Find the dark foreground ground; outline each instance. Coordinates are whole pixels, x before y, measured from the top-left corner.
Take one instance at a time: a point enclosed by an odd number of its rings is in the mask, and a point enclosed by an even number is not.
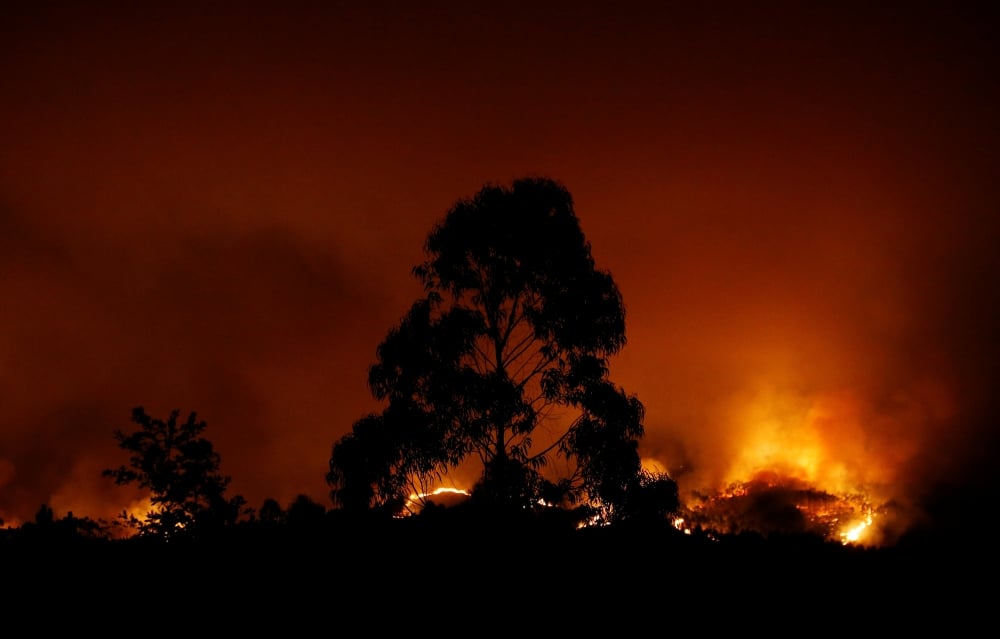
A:
[[[9,630],[23,617],[40,629],[96,630],[129,635],[203,634],[360,635],[424,631],[446,636],[649,634],[744,632],[753,634],[845,636],[881,632],[946,631],[950,637],[994,632],[1000,591],[992,545],[963,543],[959,538],[920,537],[891,548],[854,548],[803,536],[739,535],[720,539],[684,535],[665,525],[573,530],[532,524],[490,521],[344,525],[331,530],[253,532],[199,543],[150,544],[131,541],[48,542],[37,540],[0,543],[4,622]]]

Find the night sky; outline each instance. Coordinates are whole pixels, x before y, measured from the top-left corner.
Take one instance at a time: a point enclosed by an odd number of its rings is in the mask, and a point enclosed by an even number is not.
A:
[[[222,471],[253,508],[270,496],[285,505],[301,493],[330,506],[325,478],[331,446],[360,416],[378,408],[365,385],[377,344],[422,291],[409,270],[422,259],[423,239],[454,202],[489,184],[531,175],[554,177],[569,189],[598,266],[611,271],[626,301],[628,345],[613,362],[612,377],[647,406],[641,456],[673,474],[684,491],[715,490],[763,469],[778,469],[832,491],[858,490],[915,508],[943,486],[978,486],[994,477],[1000,313],[998,238],[997,22],[988,3],[751,2],[691,3],[501,3],[489,10],[470,3],[210,2],[203,3],[11,2],[0,8],[0,514],[8,525],[30,520],[43,502],[61,514],[111,519],[137,496],[100,475],[127,460],[112,437],[139,404],[156,416],[197,411],[222,459]]]

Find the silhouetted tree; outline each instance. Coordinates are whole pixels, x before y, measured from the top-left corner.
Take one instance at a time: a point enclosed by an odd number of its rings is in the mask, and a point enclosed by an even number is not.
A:
[[[129,465],[103,471],[104,476],[113,478],[117,485],[135,484],[150,491],[152,507],[143,520],[124,512],[121,517],[137,527],[141,535],[149,535],[165,539],[180,536],[196,537],[236,522],[246,502],[241,495],[230,498],[224,496],[231,479],[219,473],[221,459],[210,441],[201,436],[208,424],[197,419],[197,413],[191,412],[185,422],[178,422],[179,411],[175,409],[165,421],[148,416],[142,406],[132,411],[132,420],[139,428],[129,435],[119,430],[113,433],[121,448],[130,454]]]
[[[54,510],[47,504],[42,504],[36,513],[34,518],[34,522],[37,526],[42,527],[52,526],[54,524],[55,520]]]
[[[678,485],[668,474],[664,473],[643,470],[640,475],[638,485],[629,491],[626,501],[627,516],[631,519],[643,522],[655,522],[665,520],[667,516],[678,512],[680,505]]]
[[[58,528],[63,531],[65,535],[76,538],[87,539],[110,539],[110,531],[105,522],[100,520],[95,520],[89,517],[78,517],[74,516],[73,512],[69,511],[63,518],[55,522]]]
[[[266,498],[263,502],[261,507],[258,512],[259,519],[262,523],[269,524],[282,524],[285,520],[286,514],[276,499],[272,498]]]
[[[317,531],[321,529],[325,521],[326,510],[324,506],[318,503],[306,495],[300,494],[292,501],[287,510],[286,519],[288,526],[293,529]]]
[[[458,201],[430,233],[425,243],[426,260],[413,269],[426,291],[378,346],[376,363],[369,369],[368,384],[375,398],[386,403],[384,410],[358,419],[351,432],[334,444],[327,477],[334,502],[346,510],[393,505],[469,459],[477,459],[483,469],[472,498],[506,507],[532,506],[544,495],[598,504],[606,517],[622,517],[626,491],[638,485],[640,466],[636,445],[643,432],[643,405],[609,380],[609,359],[625,345],[625,310],[620,292],[609,272],[597,268],[576,215],[570,193],[560,184],[544,177],[515,180],[511,186],[486,185],[471,198]],[[557,457],[566,462],[564,472],[543,472],[548,462]]]

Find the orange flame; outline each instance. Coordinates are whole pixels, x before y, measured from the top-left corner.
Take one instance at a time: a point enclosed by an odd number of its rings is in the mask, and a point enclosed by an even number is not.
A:
[[[434,497],[439,497],[443,495],[447,497],[456,498],[468,497],[471,494],[466,490],[455,487],[446,487],[442,486],[428,492],[419,493],[415,492],[410,494],[399,516],[407,516],[418,512]]]
[[[729,432],[719,456],[727,462],[719,473],[689,478],[686,492],[682,492],[683,513],[673,524],[680,530],[711,530],[717,533],[754,532],[810,532],[846,544],[880,545],[883,540],[879,524],[888,522],[886,515],[894,498],[892,489],[896,470],[914,443],[887,446],[884,431],[883,417],[874,414],[849,393],[807,397],[765,386],[731,404],[722,419]]]

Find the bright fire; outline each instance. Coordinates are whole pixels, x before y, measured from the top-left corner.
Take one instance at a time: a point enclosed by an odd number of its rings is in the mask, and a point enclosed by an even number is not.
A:
[[[683,511],[675,526],[684,531],[700,530],[717,534],[756,533],[809,533],[846,544],[879,545],[883,542],[877,523],[886,517],[889,507],[888,489],[893,478],[878,441],[873,441],[865,427],[867,415],[849,396],[828,396],[810,401],[768,390],[744,399],[727,417],[731,432],[728,470],[717,476],[721,488],[692,488],[682,497]],[[702,484],[712,485],[701,476]]]
[[[844,544],[857,543],[862,540],[863,535],[870,525],[871,525],[874,517],[870,514],[862,521],[854,524],[843,530],[840,534],[842,540]]]
[[[721,492],[711,495],[699,495],[685,507],[685,516],[675,519],[675,526],[686,532],[699,529],[705,532],[719,534],[736,534],[744,532],[755,532],[766,535],[774,533],[811,534],[848,544],[878,544],[872,524],[880,511],[864,494],[837,494],[820,489],[802,480],[775,473],[763,471],[747,481],[734,483]]]
[[[432,491],[428,492],[410,494],[403,508],[400,516],[406,516],[418,512],[430,501],[447,503],[467,497],[471,494],[466,490],[454,487],[438,487]],[[431,499],[438,496],[438,500]]]
[[[763,534],[808,534],[844,544],[872,546],[885,545],[904,516],[891,490],[903,443],[873,436],[868,423],[876,418],[847,393],[809,398],[778,392],[771,388],[740,399],[723,418],[727,433],[710,453],[705,466],[715,466],[715,474],[690,472],[677,477],[681,508],[670,517],[675,527],[689,534],[700,532],[713,537],[747,532]],[[429,501],[445,506],[469,495],[465,489],[441,487],[429,492],[410,494],[403,515],[416,513]],[[642,461],[643,469],[650,473],[671,475],[664,460],[646,456]]]

